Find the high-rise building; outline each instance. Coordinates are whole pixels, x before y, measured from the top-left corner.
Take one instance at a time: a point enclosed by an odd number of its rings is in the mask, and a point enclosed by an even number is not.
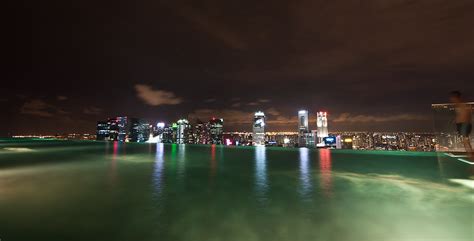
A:
[[[165,143],[176,143],[177,123],[173,123],[172,125],[167,125],[163,128],[162,137],[162,142]]]
[[[109,139],[110,129],[109,125],[107,121],[99,121],[97,122],[96,135],[96,139],[102,141],[107,140]]]
[[[165,129],[166,126],[164,122],[159,122],[153,127],[152,131],[152,135],[154,140],[156,140],[153,142],[159,143],[163,143],[163,136]]]
[[[150,127],[149,123],[141,119],[135,118],[131,118],[130,121],[130,125],[129,140],[132,142],[144,142],[148,141],[150,134]]]
[[[307,140],[310,135],[309,129],[308,112],[307,110],[300,110],[298,113],[298,145],[301,147],[303,147],[307,146],[308,142]]]
[[[203,122],[199,120],[198,119],[196,123],[193,127],[193,134],[194,144],[209,144],[210,142],[209,124],[207,123],[203,123]]]
[[[224,121],[223,119],[213,118],[209,121],[210,145],[211,144],[219,144],[217,145],[223,144],[223,129]]]
[[[317,131],[318,143],[322,143],[324,138],[329,136],[328,127],[328,123],[327,112],[318,112],[317,115]]]
[[[176,142],[179,144],[186,144],[192,142],[192,140],[190,140],[190,135],[192,139],[192,133],[190,129],[191,126],[190,125],[188,120],[184,119],[181,119],[177,121],[177,133]]]
[[[128,118],[126,117],[114,117],[116,118],[111,118],[108,120],[109,130],[109,139],[115,141],[126,141],[127,136],[128,132]]]
[[[265,115],[263,112],[259,111],[257,112],[256,112],[254,116],[253,129],[253,145],[260,146],[265,145]]]

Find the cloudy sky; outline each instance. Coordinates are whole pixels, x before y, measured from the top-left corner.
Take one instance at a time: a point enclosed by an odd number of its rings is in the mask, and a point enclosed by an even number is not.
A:
[[[407,130],[431,131],[432,127],[430,103],[446,101],[450,90],[462,90],[468,99],[474,100],[474,0],[300,0],[222,1],[212,0],[190,1],[179,0],[129,1],[115,0],[19,1],[9,4],[7,14],[2,17],[2,29],[8,43],[4,45],[1,97],[2,114],[0,134],[93,132],[97,120],[120,115],[144,118],[154,122],[159,120],[172,121],[181,117],[206,119],[212,116],[224,117],[227,130],[250,130],[253,111],[265,110],[271,130],[295,130],[297,109],[307,108],[312,114],[321,109],[330,112],[331,130]]]

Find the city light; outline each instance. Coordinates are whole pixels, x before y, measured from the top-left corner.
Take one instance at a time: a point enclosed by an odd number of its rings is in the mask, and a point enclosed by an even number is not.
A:
[[[273,127],[267,124],[265,113],[261,111],[254,112],[251,132],[224,132],[224,120],[215,116],[208,117],[210,121],[193,123],[185,119],[180,119],[170,125],[163,122],[156,122],[155,127],[142,119],[123,117],[110,118],[106,121],[97,122],[96,135],[83,134],[71,134],[64,136],[54,136],[54,138],[65,139],[94,139],[108,141],[160,143],[195,144],[202,144],[256,146],[306,147],[311,148],[325,148],[367,150],[394,150],[417,151],[433,151],[440,146],[434,134],[414,133],[381,133],[359,132],[329,132],[328,125],[327,111],[316,112],[316,130],[311,130],[308,123],[313,122],[305,109],[297,110],[298,116],[294,131],[268,132],[267,127]]]

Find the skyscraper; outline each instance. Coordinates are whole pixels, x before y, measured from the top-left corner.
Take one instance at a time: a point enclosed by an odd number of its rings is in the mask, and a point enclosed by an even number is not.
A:
[[[322,143],[324,138],[329,136],[328,127],[328,125],[327,112],[318,112],[317,115],[317,131],[318,143]]]
[[[308,111],[306,110],[300,110],[298,113],[298,145],[301,147],[303,147],[307,145],[307,137],[308,139],[310,133],[309,130]]]
[[[194,144],[209,144],[210,142],[209,124],[207,123],[203,123],[202,121],[198,120],[197,120],[195,125],[193,127],[193,134]]]
[[[185,119],[181,119],[177,121],[177,135],[176,142],[179,144],[186,144],[190,142],[191,141],[189,137],[190,137],[190,128],[189,121]]]
[[[158,122],[155,127],[154,130],[153,136],[156,138],[158,144],[159,143],[163,143],[163,137],[165,130],[165,126],[166,126],[164,122]]]
[[[254,116],[253,129],[253,145],[258,146],[266,145],[265,144],[265,115],[263,112],[259,111],[257,112],[256,112]]]
[[[149,123],[141,119],[135,118],[131,118],[130,121],[130,129],[129,140],[132,142],[144,142],[148,141],[150,134],[150,127]]]
[[[210,142],[210,144],[223,144],[223,127],[224,121],[223,119],[213,118],[209,121]]]
[[[127,125],[128,127],[128,118],[126,117],[114,117],[116,118],[111,118],[108,120],[109,130],[109,139],[115,141],[126,141],[128,130]]]
[[[147,142],[150,143],[163,143],[163,134],[165,127],[165,123],[163,122],[159,122],[155,125],[150,125],[150,136]]]
[[[165,143],[175,143],[176,141],[177,124],[175,123],[170,124],[172,125],[162,125],[164,126],[162,130],[162,142]],[[160,125],[161,127],[161,124]]]
[[[97,124],[96,132],[96,136],[97,140],[101,140],[102,141],[107,140],[109,139],[110,129],[109,125],[107,121],[98,121]]]

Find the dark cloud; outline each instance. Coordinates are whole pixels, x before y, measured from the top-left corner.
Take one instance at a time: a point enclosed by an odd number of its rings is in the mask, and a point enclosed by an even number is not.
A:
[[[182,3],[178,3],[181,1],[176,1],[168,6],[176,12],[176,14],[186,19],[199,31],[204,31],[217,40],[228,46],[232,48],[241,50],[247,47],[246,43],[240,38],[238,33],[232,31],[231,27],[227,25],[218,19],[214,19],[210,16],[203,13],[196,9],[190,4]]]
[[[44,101],[40,99],[34,99],[24,103],[21,108],[20,111],[21,114],[30,115],[40,117],[54,117],[58,115],[61,115],[66,114],[68,113],[55,106],[47,103]]]
[[[366,123],[383,122],[387,122],[410,121],[426,121],[430,120],[429,116],[417,114],[399,114],[378,116],[374,115],[355,115],[348,113],[343,113],[335,117],[332,121],[336,123]]]
[[[83,113],[89,115],[98,115],[102,113],[103,111],[102,109],[97,107],[91,106],[89,107],[84,108]]]
[[[218,99],[212,98],[210,98],[203,101],[206,103],[212,103],[216,101]]]

